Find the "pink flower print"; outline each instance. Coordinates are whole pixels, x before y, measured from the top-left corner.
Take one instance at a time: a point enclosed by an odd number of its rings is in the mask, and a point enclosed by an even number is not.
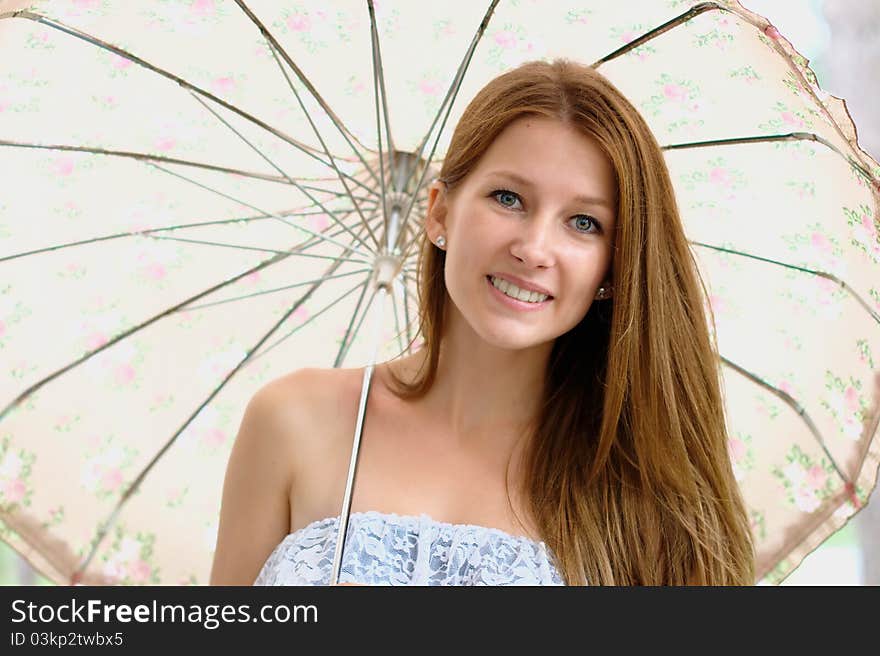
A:
[[[815,494],[813,490],[801,487],[795,495],[795,502],[797,507],[804,512],[814,512],[821,504],[821,502]]]
[[[304,32],[310,30],[311,26],[311,20],[307,15],[301,14],[297,14],[287,19],[287,24],[290,29],[294,31]]]
[[[3,489],[6,502],[14,503],[18,502],[24,498],[26,491],[25,484],[23,480],[17,478],[5,482]]]
[[[134,368],[130,363],[125,363],[118,366],[115,372],[115,380],[119,385],[130,383],[134,378],[136,373]]]
[[[119,488],[122,483],[123,479],[121,470],[118,468],[110,468],[105,471],[102,476],[102,486],[104,490],[110,491],[114,491]]]
[[[664,86],[663,92],[665,97],[670,100],[677,102],[684,102],[687,95],[687,91],[683,86],[675,84],[668,84]]]
[[[62,157],[54,161],[55,173],[61,176],[68,176],[73,172],[74,166],[74,160],[69,157]]]
[[[320,232],[326,229],[330,224],[330,220],[327,214],[322,213],[320,214],[314,215],[311,217],[309,222],[312,230],[316,232]]]
[[[804,127],[804,122],[792,113],[787,111],[780,112],[780,116],[784,123],[798,127]]]
[[[146,272],[147,276],[151,278],[156,280],[164,278],[167,272],[163,264],[157,263],[151,263],[146,267]]]
[[[432,81],[427,79],[423,79],[419,84],[419,89],[423,94],[433,96],[438,94],[440,90],[440,85],[436,81]]]
[[[873,239],[877,239],[877,231],[876,226],[872,218],[867,214],[862,214],[862,224],[869,236]]]
[[[212,87],[215,93],[219,94],[224,93],[229,93],[234,89],[235,85],[234,79],[230,76],[226,76],[222,77],[216,78],[212,81]]]
[[[719,167],[715,167],[710,171],[709,178],[712,183],[725,187],[732,185],[732,177],[728,170]]]
[[[517,39],[513,33],[507,30],[498,32],[495,36],[495,42],[503,48],[508,49],[515,47]]]
[[[203,440],[206,446],[213,447],[221,446],[226,440],[226,435],[224,431],[218,428],[212,428],[204,433]]]
[[[134,64],[130,59],[123,57],[114,53],[111,55],[111,59],[114,68],[122,70],[129,67]]]
[[[813,465],[807,472],[806,480],[811,489],[815,491],[822,488],[825,484],[827,478],[827,474],[821,466],[817,465]]]
[[[303,304],[293,312],[292,316],[297,322],[301,323],[307,320],[310,314]]]
[[[170,150],[175,147],[176,143],[175,137],[167,136],[162,136],[156,143],[156,150],[166,151]]]
[[[818,299],[821,304],[827,305],[832,301],[831,296],[839,286],[834,282],[823,277],[817,278],[817,283],[822,297]]]
[[[718,314],[723,313],[726,309],[726,304],[724,300],[721,296],[715,295],[710,295],[709,300],[711,306],[714,313]]]
[[[854,412],[860,409],[859,401],[858,396],[858,392],[851,385],[845,390],[844,397],[844,401],[845,399],[847,409]]]
[[[129,576],[134,582],[141,583],[148,581],[152,571],[151,568],[147,562],[141,559],[138,559],[130,564],[128,570]]]
[[[780,39],[780,34],[776,27],[772,25],[768,25],[764,30],[764,34],[768,37],[774,41]]]
[[[191,11],[204,17],[214,13],[215,11],[214,0],[196,0],[191,7]]]
[[[245,280],[247,284],[251,285],[255,285],[261,280],[261,276],[259,271],[255,271],[245,276],[244,280]]]
[[[627,31],[622,34],[620,39],[622,43],[626,44],[629,43],[635,39],[635,34],[631,31]]]
[[[826,252],[830,251],[831,247],[829,240],[823,234],[815,231],[812,235],[811,242],[814,247],[822,251]]]
[[[783,380],[779,385],[779,389],[792,396],[794,396],[794,389],[791,385],[787,380]]]
[[[100,332],[96,332],[91,334],[87,339],[87,348],[91,350],[97,349],[106,344],[110,340],[106,334]]]
[[[736,438],[731,438],[729,441],[729,448],[731,455],[736,462],[740,461],[746,456],[747,450],[745,443],[743,441]]]

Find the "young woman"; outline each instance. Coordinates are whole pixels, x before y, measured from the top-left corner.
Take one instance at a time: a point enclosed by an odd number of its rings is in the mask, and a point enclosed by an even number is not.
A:
[[[438,178],[430,185],[419,267],[422,348],[413,355],[378,364],[371,383],[340,582],[377,584],[753,585],[754,552],[745,509],[730,466],[717,353],[707,323],[702,284],[682,227],[663,154],[643,119],[618,90],[592,68],[566,61],[527,63],[489,82],[470,103],[458,123]],[[304,369],[268,384],[249,403],[228,465],[211,584],[279,584],[329,583],[364,369]]]

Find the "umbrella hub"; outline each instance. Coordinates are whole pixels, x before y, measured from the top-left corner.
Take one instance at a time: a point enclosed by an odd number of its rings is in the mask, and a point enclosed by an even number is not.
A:
[[[392,283],[395,278],[400,272],[402,265],[402,259],[396,255],[385,253],[380,253],[376,257],[373,267],[372,281],[375,288],[378,289],[385,288],[389,293],[392,292]]]

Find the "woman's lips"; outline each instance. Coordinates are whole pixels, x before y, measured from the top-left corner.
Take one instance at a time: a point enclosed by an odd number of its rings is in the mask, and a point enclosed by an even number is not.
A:
[[[493,285],[491,281],[491,276],[485,276],[490,293],[499,301],[509,307],[521,311],[536,311],[545,308],[553,299],[553,297],[549,297],[543,301],[532,303],[518,300],[507,295],[502,292]]]

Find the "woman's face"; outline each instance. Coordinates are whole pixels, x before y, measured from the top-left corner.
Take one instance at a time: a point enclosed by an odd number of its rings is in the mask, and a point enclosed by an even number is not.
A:
[[[454,308],[483,339],[502,348],[521,349],[551,341],[573,328],[587,313],[599,287],[609,278],[617,194],[613,167],[596,142],[555,119],[528,116],[516,120],[503,129],[472,171],[449,193],[439,181],[430,186],[426,229],[432,241],[442,234],[446,240],[445,283]],[[545,299],[532,294],[526,301],[510,299],[509,294],[522,295],[514,288],[503,290],[509,281],[521,289],[540,288],[550,295]]]

